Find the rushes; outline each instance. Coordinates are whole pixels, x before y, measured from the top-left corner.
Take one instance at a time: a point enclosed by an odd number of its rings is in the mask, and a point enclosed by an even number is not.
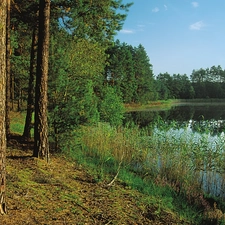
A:
[[[225,191],[224,158],[224,141],[222,136],[213,140],[210,134],[204,135],[197,133],[190,132],[188,126],[177,130],[177,125],[169,128],[161,126],[159,130],[157,126],[146,129],[140,129],[136,126],[128,126],[116,128],[111,126],[106,123],[100,123],[94,126],[84,126],[76,131],[76,139],[69,144],[68,149],[80,163],[86,164],[92,174],[96,180],[103,180],[108,183],[115,177],[122,181],[127,188],[134,188],[150,196],[151,202],[155,199],[160,199],[160,205],[155,201],[156,207],[170,208],[179,211],[181,217],[189,218],[191,220],[200,219],[199,210],[204,212],[215,209],[206,201],[204,196],[216,196],[222,199],[225,197],[224,189]],[[163,199],[167,199],[164,203]],[[197,209],[194,212],[193,208]],[[173,200],[167,201],[169,199]]]
[[[125,127],[116,128],[104,123],[100,123],[92,127],[82,127],[82,135],[81,141],[86,154],[92,157],[97,156],[103,163],[108,160],[112,160],[116,168],[123,157],[122,166],[145,177],[147,173],[152,178],[158,180],[159,178],[180,192],[188,193],[195,188],[195,191],[200,192],[201,188],[209,194],[215,194],[215,190],[219,190],[223,188],[225,183],[224,178],[224,140],[222,136],[214,139],[208,134],[191,133],[189,127],[177,129],[177,126],[167,127],[165,129],[153,127],[151,131],[142,129],[135,126],[131,128]]]
[[[133,159],[140,160],[138,161],[143,161],[146,156],[143,150],[147,153],[146,149],[141,148],[140,144],[140,140],[138,140],[140,133],[137,129],[133,129],[121,128],[117,129],[108,125],[109,124],[103,124],[101,123],[94,127],[82,127],[82,141],[83,145],[87,148],[86,153],[90,155],[95,155],[99,156],[103,160],[109,158],[113,158],[117,161],[120,161],[123,156],[123,161],[127,164],[131,163]]]

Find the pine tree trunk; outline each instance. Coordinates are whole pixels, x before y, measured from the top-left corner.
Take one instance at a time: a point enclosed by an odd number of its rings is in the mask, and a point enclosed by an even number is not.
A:
[[[17,93],[18,92],[17,107],[17,111],[20,112],[21,110],[22,103],[21,99],[22,99],[21,93],[22,93],[20,81],[18,81],[17,84],[17,91],[18,89]]]
[[[14,101],[15,97],[14,92],[15,94],[15,78],[13,72],[11,75],[11,82],[10,91],[11,105],[11,110],[15,111],[13,110],[15,110],[15,106]]]
[[[11,72],[10,65],[10,47],[11,49],[10,40],[10,5],[11,1],[9,0],[7,0],[7,24],[6,31],[7,33],[6,44],[7,42],[6,46],[7,50],[6,51],[6,75],[7,79],[6,92],[6,135],[8,139],[10,135],[10,120],[9,116],[10,110],[10,84],[11,79],[10,70]]]
[[[47,100],[48,68],[49,46],[49,34],[50,12],[50,0],[39,0],[39,25],[38,42],[37,65],[36,87],[35,92],[35,129],[34,133],[35,143],[34,152],[33,154],[35,157],[39,157],[48,161],[49,157],[49,152],[48,131],[47,110],[48,98]]]
[[[32,119],[32,114],[34,110],[34,86],[35,72],[36,60],[37,44],[38,40],[37,31],[37,26],[35,26],[33,32],[32,42],[30,60],[30,70],[29,85],[28,94],[27,105],[27,109],[26,120],[23,135],[24,138],[28,140],[31,138]]]
[[[6,130],[5,125],[6,107],[5,102],[6,104],[6,19],[7,5],[7,1],[5,0],[0,0],[0,213],[5,215],[6,211],[5,195],[6,179],[6,170],[5,166],[6,152]]]

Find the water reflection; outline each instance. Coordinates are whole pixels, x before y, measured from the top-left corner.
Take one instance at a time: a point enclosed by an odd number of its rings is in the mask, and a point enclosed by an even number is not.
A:
[[[159,139],[165,139],[169,145],[170,141],[175,141],[173,144],[179,148],[179,143],[174,143],[182,140],[186,140],[186,143],[193,144],[191,148],[193,158],[191,157],[193,165],[196,159],[196,155],[204,154],[201,166],[195,168],[198,178],[198,180],[201,184],[202,189],[206,192],[214,196],[219,196],[225,199],[225,194],[223,190],[225,190],[225,167],[223,167],[225,155],[225,138],[224,140],[225,132],[225,104],[221,104],[193,105],[189,104],[185,105],[177,105],[168,110],[154,110],[131,112],[126,113],[124,123],[133,123],[137,125],[141,128],[147,128],[152,130],[153,137],[157,138],[160,143],[164,141]],[[169,159],[162,159],[160,153],[158,153],[158,169],[161,164],[170,162]],[[179,155],[178,150],[175,156]]]
[[[125,115],[124,124],[131,123],[131,122],[139,126],[140,128],[147,127],[150,125],[157,124],[160,120],[168,124],[176,122],[180,127],[190,126],[193,131],[204,131],[202,132],[208,131],[213,134],[217,134],[225,131],[225,104],[219,104],[211,104],[201,105],[197,104],[177,105],[172,107],[168,110],[155,110],[128,112]]]

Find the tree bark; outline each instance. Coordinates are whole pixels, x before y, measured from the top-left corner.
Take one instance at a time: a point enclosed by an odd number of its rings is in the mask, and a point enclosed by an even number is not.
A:
[[[9,115],[10,111],[10,89],[11,79],[10,70],[11,72],[10,65],[11,45],[10,42],[10,10],[11,0],[7,0],[7,12],[6,37],[6,49],[7,47],[6,54],[6,78],[7,82],[6,87],[6,137],[9,138],[10,136],[10,119]]]
[[[10,91],[11,105],[11,110],[15,111],[13,110],[15,110],[15,106],[14,101],[15,97],[14,92],[15,94],[15,77],[13,73],[11,75],[11,82]]]
[[[6,169],[5,165],[6,153],[6,130],[5,126],[6,110],[6,24],[7,4],[7,0],[0,0],[0,213],[5,215],[6,211],[5,193],[6,185]]]
[[[32,42],[30,60],[30,70],[29,85],[27,103],[27,111],[25,125],[23,134],[23,138],[27,139],[28,141],[31,137],[32,119],[32,114],[34,110],[34,89],[35,71],[36,61],[37,45],[38,41],[37,30],[37,26],[34,26],[33,31]]]
[[[36,157],[39,157],[43,159],[49,160],[49,153],[48,130],[47,109],[48,101],[47,97],[48,71],[49,45],[49,34],[50,12],[50,0],[39,0],[39,25],[38,42],[37,65],[36,87],[35,92],[35,123],[34,138],[35,143],[33,155]]]

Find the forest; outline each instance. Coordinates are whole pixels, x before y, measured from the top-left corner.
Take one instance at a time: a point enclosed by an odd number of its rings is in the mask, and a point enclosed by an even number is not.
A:
[[[207,68],[193,69],[192,74],[172,74],[166,73],[154,74],[150,58],[147,54],[143,45],[133,46],[116,40],[116,35],[122,28],[130,7],[134,7],[132,3],[125,4],[120,0],[79,0],[75,1],[63,0],[37,0],[19,1],[1,0],[0,5],[0,105],[0,134],[1,140],[0,149],[0,208],[2,214],[6,213],[5,191],[6,177],[5,165],[6,157],[6,145],[11,136],[10,125],[10,111],[24,112],[26,116],[22,138],[26,140],[34,140],[33,156],[49,161],[51,152],[61,152],[65,145],[65,139],[76,129],[85,125],[91,125],[100,122],[107,123],[114,127],[119,127],[123,122],[123,116],[126,104],[147,104],[152,101],[173,99],[218,98],[225,98],[225,72],[220,65]]]
[[[100,121],[108,122],[113,125],[118,125],[122,123],[123,104],[136,103],[146,104],[150,101],[173,99],[216,98],[225,98],[225,72],[220,65],[209,68],[193,70],[192,74],[175,74],[161,73],[155,76],[150,59],[142,45],[134,46],[115,40],[116,34],[120,29],[132,4],[123,5],[121,0],[110,3],[99,2],[95,3],[82,1],[74,3],[66,1],[52,1],[51,6],[51,13],[49,29],[49,59],[46,86],[48,102],[48,122],[49,130],[56,142],[58,134],[68,131],[81,124]],[[32,113],[38,104],[34,98],[38,85],[36,79],[40,73],[37,58],[38,51],[37,47],[39,38],[38,33],[38,3],[32,2],[21,3],[15,1],[11,7],[11,15],[9,27],[10,33],[10,42],[9,53],[10,69],[9,90],[7,98],[10,109],[23,110],[27,106],[27,118],[23,137],[29,138],[30,134]]]

